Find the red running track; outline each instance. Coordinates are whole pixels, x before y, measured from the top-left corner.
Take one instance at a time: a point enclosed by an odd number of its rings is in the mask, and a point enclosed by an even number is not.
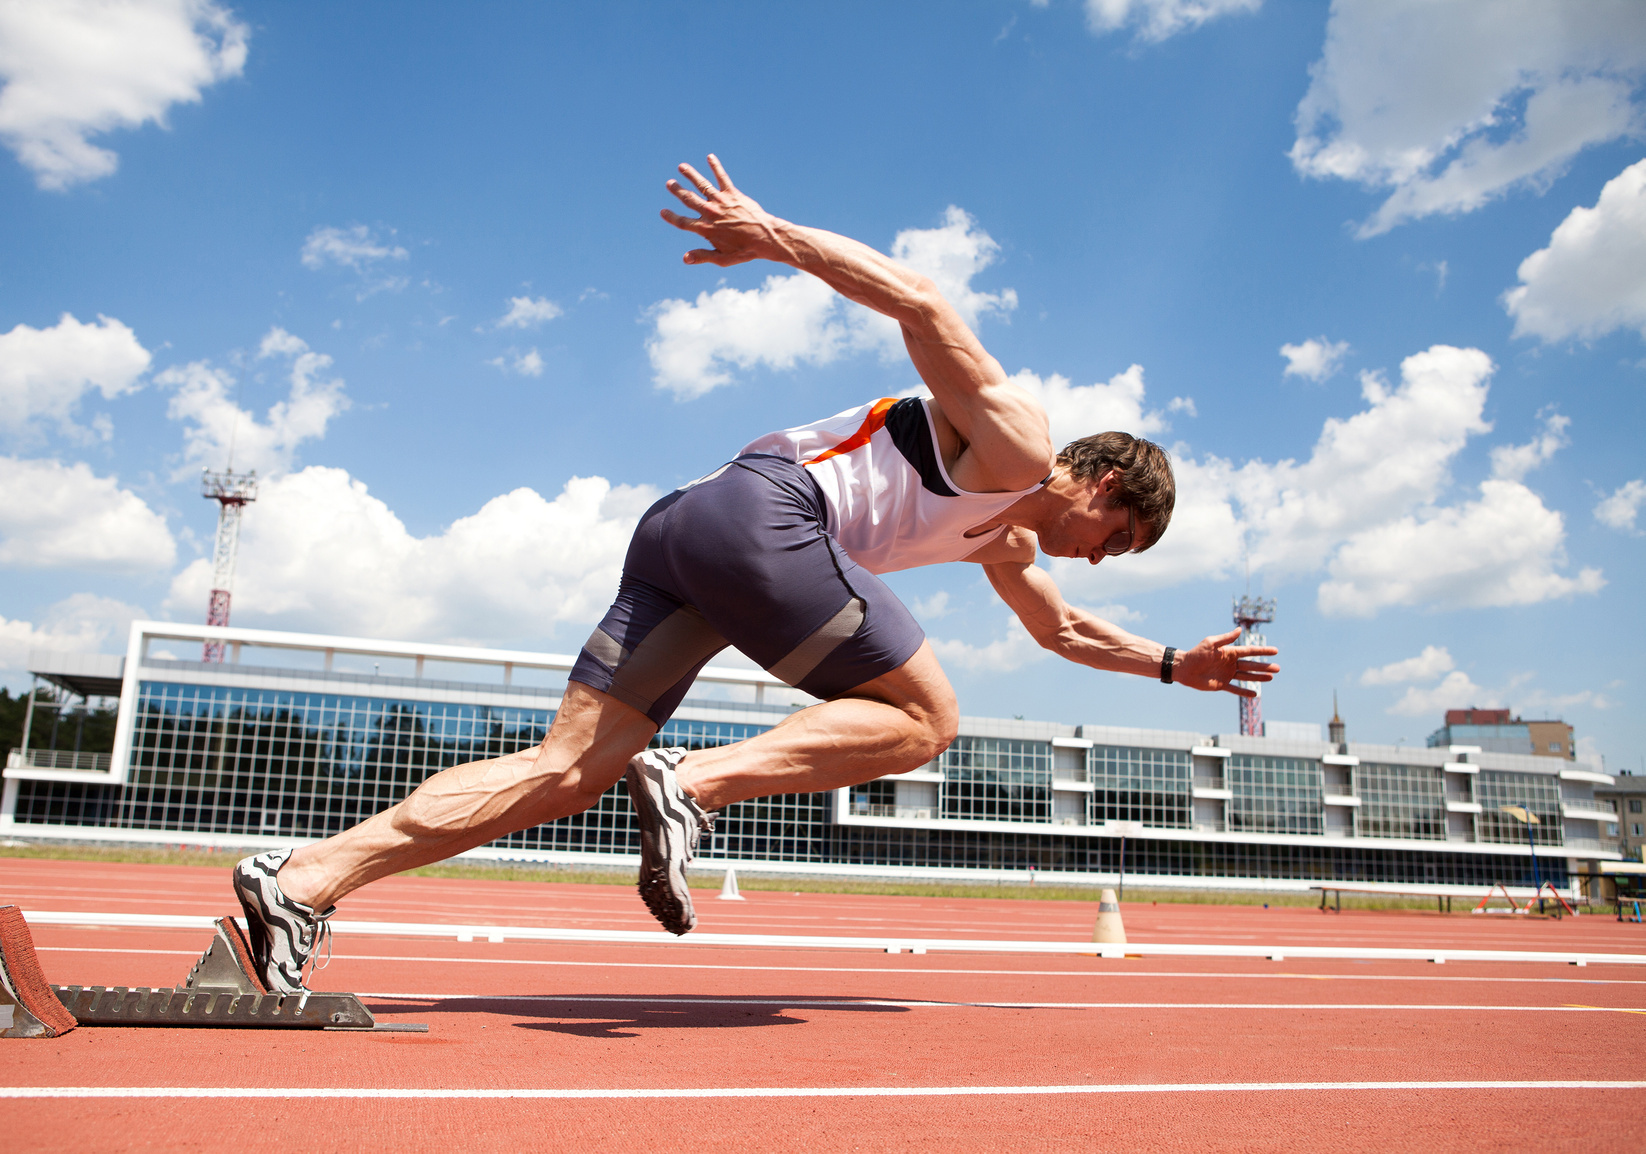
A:
[[[203,1088],[241,1095],[274,1087],[316,1097],[12,1098],[5,1103],[7,1149],[336,1149],[390,1144],[407,1149],[631,1148],[672,1149],[1035,1149],[1104,1143],[1134,1149],[1627,1149],[1646,1137],[1646,1089],[1417,1087],[1413,1083],[1636,1080],[1646,1027],[1646,968],[1616,965],[1362,963],[927,955],[521,942],[497,943],[352,937],[313,985],[361,992],[380,1020],[428,1022],[429,1035],[88,1028],[51,1041],[0,1041],[0,1087]],[[1387,912],[1126,905],[1127,930],[1136,939],[1644,951],[1646,928],[1595,917],[1551,921]],[[880,933],[1050,938],[1090,933],[1092,904],[747,892],[743,904],[701,893],[702,928],[726,932]],[[652,928],[633,892],[614,887],[392,878],[349,898],[339,916],[350,919]],[[0,859],[0,900],[35,909],[215,914],[232,910],[224,870]],[[65,984],[174,985],[206,942],[205,932],[36,926],[34,934],[48,979]],[[748,1097],[474,1097],[486,1093],[590,1094],[707,1089],[747,1093]],[[1351,1089],[1255,1089],[1273,1083],[1354,1083]]]

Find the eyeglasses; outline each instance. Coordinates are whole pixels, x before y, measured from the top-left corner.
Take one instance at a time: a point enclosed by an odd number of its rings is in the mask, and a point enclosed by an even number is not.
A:
[[[1135,536],[1135,511],[1128,505],[1128,527],[1124,530],[1117,531],[1108,538],[1101,549],[1106,556],[1116,556],[1128,552],[1132,547]]]

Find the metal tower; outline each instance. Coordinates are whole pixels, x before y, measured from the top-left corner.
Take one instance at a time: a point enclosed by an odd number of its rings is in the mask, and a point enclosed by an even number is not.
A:
[[[1243,630],[1236,644],[1261,646],[1266,644],[1265,638],[1254,626],[1274,621],[1276,603],[1274,599],[1253,598],[1248,595],[1235,599],[1233,606],[1233,622]],[[1257,692],[1257,697],[1240,697],[1240,734],[1246,736],[1263,736],[1263,725],[1260,683],[1237,682]]]
[[[231,592],[241,517],[245,505],[256,500],[256,472],[234,473],[231,468],[220,472],[202,471],[202,496],[219,502],[220,510],[214,553],[214,575],[206,623],[211,626],[229,625]],[[223,659],[223,642],[207,641],[204,645],[202,660],[207,663],[220,663]]]

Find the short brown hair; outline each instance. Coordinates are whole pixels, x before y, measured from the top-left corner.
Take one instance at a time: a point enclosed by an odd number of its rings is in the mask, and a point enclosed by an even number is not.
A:
[[[1082,438],[1067,445],[1058,455],[1056,463],[1067,468],[1075,479],[1097,482],[1110,470],[1117,471],[1119,484],[1118,503],[1132,509],[1139,520],[1148,526],[1148,535],[1135,551],[1143,551],[1153,546],[1161,537],[1169,524],[1175,504],[1175,481],[1168,453],[1156,443],[1122,432],[1110,431]]]

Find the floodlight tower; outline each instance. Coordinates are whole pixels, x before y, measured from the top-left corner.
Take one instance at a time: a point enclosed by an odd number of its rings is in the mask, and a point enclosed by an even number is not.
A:
[[[1233,622],[1243,630],[1236,644],[1243,646],[1263,646],[1267,642],[1254,626],[1274,621],[1276,603],[1274,599],[1254,598],[1246,594],[1233,602]],[[1238,682],[1242,686],[1256,691],[1257,696],[1240,698],[1240,733],[1244,736],[1263,736],[1263,726],[1260,683]]]
[[[245,505],[256,500],[256,472],[236,473],[231,468],[220,472],[204,470],[202,476],[202,497],[218,501],[220,508],[214,553],[214,575],[206,623],[210,626],[225,626],[229,625],[231,592],[241,517]],[[220,663],[223,659],[223,642],[208,640],[204,645],[202,660],[207,663]]]

